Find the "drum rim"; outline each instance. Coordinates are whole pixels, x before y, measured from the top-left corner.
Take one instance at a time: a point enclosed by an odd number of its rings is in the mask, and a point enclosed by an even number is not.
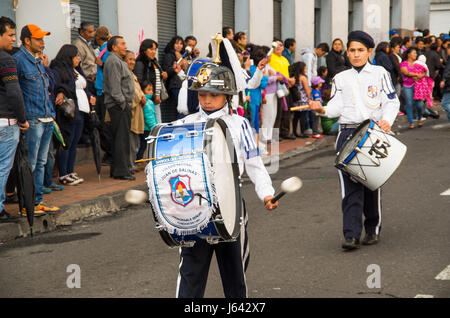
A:
[[[237,155],[235,147],[233,141],[227,140],[227,147],[230,152],[230,157],[232,157],[233,161],[231,164],[234,176],[235,187],[236,205],[236,220],[234,228],[230,236],[230,234],[226,228],[224,223],[214,222],[214,226],[221,237],[225,240],[232,240],[238,237],[240,230],[240,223],[239,221],[242,215],[242,199],[241,190],[239,182],[239,169],[237,161]],[[226,130],[228,126],[224,120],[220,118],[214,118],[207,121],[205,125],[205,130],[213,127],[216,122],[218,123],[226,139]],[[211,142],[212,138],[205,133],[203,143],[203,149],[206,149],[207,143]],[[217,211],[213,211],[212,215],[213,219],[219,215],[221,215],[220,209],[220,205],[218,205]],[[233,147],[230,150],[230,141]],[[207,151],[208,159],[209,155]]]
[[[169,234],[166,230],[162,229],[158,231],[164,243],[170,247],[176,247],[181,246],[181,243],[180,243],[173,238],[171,234]],[[164,124],[158,124],[151,130],[150,135],[150,136],[157,137],[162,128],[166,127],[166,125]],[[149,158],[154,158],[155,156],[155,152],[157,141],[156,143],[156,139],[151,145],[148,150],[148,154]],[[152,214],[154,218],[156,224],[158,224],[158,221],[155,213],[152,204],[150,200],[150,205],[152,210]]]
[[[368,123],[370,123],[368,127],[366,128],[371,129],[372,129],[374,125],[374,121],[368,119],[364,121],[352,132],[352,133],[351,137],[347,140],[343,144],[339,153],[342,153],[342,150],[345,149],[348,144],[352,141],[352,137],[358,133],[363,129],[365,128]],[[358,151],[354,150],[346,157],[342,159],[341,154],[338,154],[335,163],[336,166],[340,166],[343,164],[347,164],[356,156],[357,152]],[[367,131],[362,139],[358,144],[357,147],[360,148],[363,146],[368,137],[370,133]]]

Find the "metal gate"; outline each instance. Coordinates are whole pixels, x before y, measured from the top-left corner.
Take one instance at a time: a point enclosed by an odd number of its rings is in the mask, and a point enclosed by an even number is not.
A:
[[[71,38],[73,42],[79,35],[78,30],[80,26],[81,22],[90,22],[94,24],[96,29],[99,25],[99,7],[98,0],[70,0],[71,20]]]
[[[274,22],[274,37],[275,37],[282,40],[282,32],[281,28],[282,20],[282,14],[281,10],[282,4],[282,0],[274,0],[273,4]]]
[[[235,32],[235,0],[222,0],[222,7],[223,23],[223,27],[231,27]]]
[[[164,50],[166,46],[170,41],[173,37],[177,35],[176,20],[176,0],[158,0],[157,3],[158,29],[158,49],[159,55],[158,59],[161,63],[164,55]]]

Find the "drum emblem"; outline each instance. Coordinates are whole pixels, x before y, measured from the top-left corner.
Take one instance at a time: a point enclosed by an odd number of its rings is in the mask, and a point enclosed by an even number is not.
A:
[[[368,87],[368,95],[370,98],[374,98],[378,96],[378,91],[377,86],[371,86],[373,85],[369,86]]]
[[[210,81],[210,77],[212,70],[207,68],[201,68],[197,76],[197,81],[202,85],[203,85]]]
[[[186,175],[183,176],[179,175],[174,177],[169,180],[171,188],[171,195],[172,199],[175,203],[185,207],[191,202],[194,198],[192,190],[190,186],[190,177]]]

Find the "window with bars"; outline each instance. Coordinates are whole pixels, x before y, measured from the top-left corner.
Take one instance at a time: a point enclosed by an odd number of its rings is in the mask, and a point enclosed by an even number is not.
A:
[[[70,3],[71,27],[71,40],[73,41],[77,38],[79,34],[78,30],[82,22],[89,22],[94,24],[96,29],[99,25],[99,7],[98,0],[71,0]]]

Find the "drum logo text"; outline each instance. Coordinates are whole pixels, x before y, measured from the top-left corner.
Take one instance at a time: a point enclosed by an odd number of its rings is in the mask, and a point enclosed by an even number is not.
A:
[[[368,95],[370,98],[374,98],[378,96],[378,91],[377,86],[370,85],[372,86],[368,86]]]
[[[194,196],[192,190],[190,186],[190,177],[186,175],[178,175],[178,176],[171,178],[169,181],[171,188],[171,198],[175,203],[185,207],[193,200]]]
[[[373,155],[375,154],[377,159],[382,159],[387,157],[388,155],[388,150],[387,148],[391,146],[388,143],[380,141],[378,138],[377,140],[372,146],[369,152],[369,155]]]

